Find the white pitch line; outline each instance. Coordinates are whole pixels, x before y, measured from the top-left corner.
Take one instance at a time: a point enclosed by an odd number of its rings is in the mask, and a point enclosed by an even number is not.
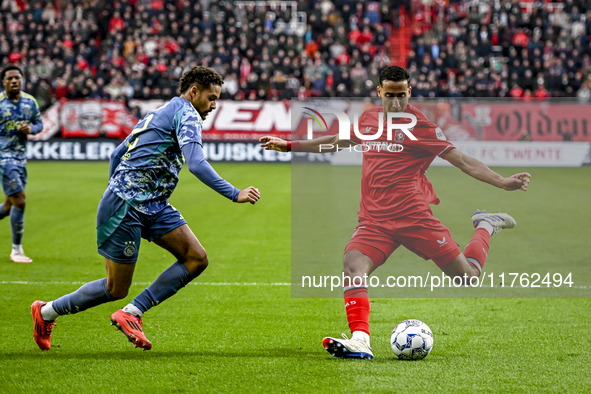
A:
[[[274,283],[259,283],[225,282],[192,282],[187,285],[204,286],[291,286],[291,283],[278,282]],[[0,285],[82,285],[89,282],[77,282],[55,281],[0,281]],[[133,282],[132,285],[147,286],[153,282]]]

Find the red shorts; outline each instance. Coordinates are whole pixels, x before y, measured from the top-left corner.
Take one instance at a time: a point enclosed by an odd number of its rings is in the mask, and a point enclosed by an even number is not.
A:
[[[380,222],[361,218],[357,227],[345,249],[345,253],[351,250],[357,250],[371,258],[376,268],[385,262],[390,255],[401,245],[426,260],[432,259],[438,267],[443,267],[449,264],[461,253],[461,249],[453,239],[448,229],[428,211],[398,220],[384,221]]]

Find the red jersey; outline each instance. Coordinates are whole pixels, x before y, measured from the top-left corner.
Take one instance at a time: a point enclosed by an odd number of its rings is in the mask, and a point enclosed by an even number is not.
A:
[[[379,221],[398,219],[430,209],[429,204],[438,204],[439,200],[425,174],[429,166],[435,157],[449,151],[453,146],[446,138],[441,130],[415,107],[408,105],[405,111],[416,116],[418,122],[410,131],[418,140],[412,140],[400,130],[393,130],[391,141],[387,141],[387,114],[384,114],[383,134],[378,139],[371,141],[360,140],[351,129],[351,141],[361,145],[364,151],[363,156],[362,181],[359,217]],[[376,134],[378,130],[379,114],[384,112],[382,106],[365,111],[359,118],[359,133],[371,135]],[[394,119],[392,123],[410,123],[410,119]],[[397,151],[395,144],[401,145],[403,150]]]

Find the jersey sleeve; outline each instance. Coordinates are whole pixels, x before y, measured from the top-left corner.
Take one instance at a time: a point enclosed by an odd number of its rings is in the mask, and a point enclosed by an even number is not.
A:
[[[175,114],[174,121],[176,135],[179,146],[181,149],[186,145],[193,142],[202,146],[202,124],[195,110],[191,110],[185,107],[184,107]]]
[[[427,119],[426,116],[421,113],[417,118],[418,122],[414,130],[421,148],[435,155],[440,156],[454,147],[452,143],[448,141],[443,132],[437,125]]]
[[[32,100],[34,104],[34,106],[32,110],[31,123],[31,134],[37,134],[41,132],[43,128],[42,120],[41,115],[38,104],[36,100]]]
[[[205,184],[220,194],[235,202],[236,202],[240,191],[224,179],[220,177],[217,173],[205,159],[201,145],[194,143],[187,143],[182,149],[183,154],[187,163],[190,172],[192,173]]]
[[[121,161],[121,157],[124,155],[127,150],[127,140],[124,140],[113,152],[110,157],[109,179],[110,178],[111,178],[115,172],[116,169]]]

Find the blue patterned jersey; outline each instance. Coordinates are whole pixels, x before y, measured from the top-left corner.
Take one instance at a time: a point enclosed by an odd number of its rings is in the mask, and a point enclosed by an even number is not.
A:
[[[120,161],[113,169],[108,188],[140,212],[150,215],[157,213],[167,205],[167,200],[173,192],[178,182],[178,175],[184,163],[181,149],[184,145],[195,142],[201,145],[202,119],[190,102],[179,97],[175,97],[161,107],[148,113],[136,126],[118,149],[127,147],[126,152],[121,156]],[[111,161],[113,166],[118,159],[114,157]]]
[[[32,134],[38,134],[42,129],[41,116],[37,102],[33,96],[21,91],[19,102],[14,102],[8,98],[5,92],[0,92],[0,165],[4,165],[9,163],[24,166],[26,163],[26,146],[27,136],[18,130],[24,124],[30,124],[32,129]]]

